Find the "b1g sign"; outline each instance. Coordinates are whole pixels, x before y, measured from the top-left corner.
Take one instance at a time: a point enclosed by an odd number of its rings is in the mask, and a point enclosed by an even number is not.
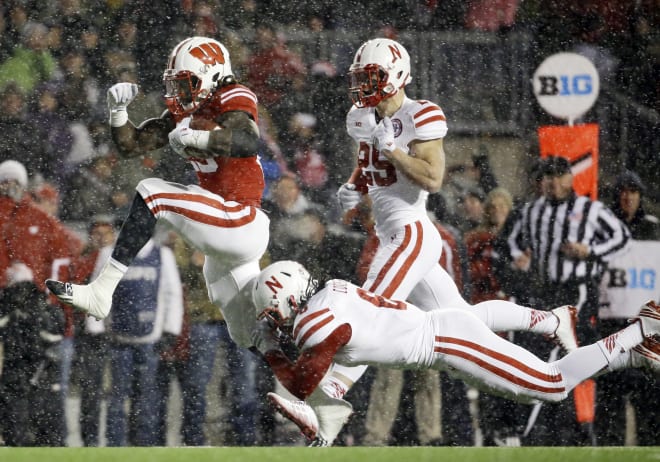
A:
[[[660,253],[660,241],[645,241],[631,240],[628,250],[619,255],[615,255],[608,263],[608,267],[603,276],[600,287],[600,300],[599,317],[603,319],[610,318],[619,318],[628,319],[636,316],[641,306],[649,300],[660,301],[660,261],[657,257]]]
[[[596,69],[590,60],[578,54],[572,53],[557,53],[545,59],[534,73],[533,80],[534,93],[540,105],[550,114],[555,117],[568,120],[570,124],[577,118],[586,113],[594,105],[599,93],[599,77]]]

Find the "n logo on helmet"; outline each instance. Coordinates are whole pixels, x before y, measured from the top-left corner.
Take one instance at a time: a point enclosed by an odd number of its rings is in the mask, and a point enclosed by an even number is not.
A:
[[[264,284],[274,293],[272,294],[276,294],[278,293],[278,289],[282,289],[283,285],[276,279],[274,275],[272,276],[271,276],[270,280],[265,281]]]
[[[225,62],[225,57],[223,52],[221,48],[218,44],[214,43],[205,43],[190,50],[190,54],[195,57],[201,61],[205,64],[209,65],[224,64]]]
[[[393,56],[392,63],[396,62],[397,59],[401,59],[402,57],[401,51],[394,45],[390,45],[388,46]]]

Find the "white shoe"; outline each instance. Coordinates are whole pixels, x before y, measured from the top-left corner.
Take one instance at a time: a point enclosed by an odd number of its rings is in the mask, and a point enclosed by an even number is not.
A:
[[[273,408],[283,416],[297,425],[305,437],[315,442],[319,428],[319,423],[316,415],[310,406],[303,401],[292,401],[282,397],[275,393],[269,391],[267,398]]]
[[[112,293],[108,296],[102,291],[93,290],[96,286],[92,284],[88,285],[79,285],[48,279],[45,282],[49,290],[63,303],[70,305],[79,310],[83,311],[99,320],[106,318],[110,311],[112,303]]]
[[[637,317],[641,323],[642,333],[646,338],[652,337],[655,335],[660,335],[660,306],[656,304],[653,300],[651,300],[641,307],[640,311]]]
[[[578,348],[576,329],[577,319],[577,308],[569,305],[565,305],[552,310],[552,313],[558,318],[558,326],[555,331],[553,338],[564,349],[566,353],[570,353]]]
[[[648,337],[640,344],[634,347],[631,351],[633,365],[637,367],[644,367],[651,370],[660,375],[660,335],[656,335],[653,337]]]
[[[307,403],[313,410],[317,418],[319,426],[317,434],[317,438],[323,441],[325,445],[330,446],[332,445],[353,412],[352,405],[344,399],[331,397],[324,392],[321,388],[317,388],[307,399]]]
[[[291,401],[271,392],[266,395],[275,410],[298,426],[303,434],[312,442],[310,446],[331,446],[353,411],[351,404],[343,399],[333,398],[326,394],[318,387],[308,398],[307,402],[301,401]]]

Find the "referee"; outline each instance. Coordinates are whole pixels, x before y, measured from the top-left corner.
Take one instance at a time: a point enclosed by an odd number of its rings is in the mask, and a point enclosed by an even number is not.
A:
[[[579,344],[591,344],[599,338],[597,320],[599,298],[598,293],[599,282],[609,260],[617,253],[624,250],[630,240],[630,230],[603,203],[584,196],[578,196],[573,189],[573,177],[569,160],[559,156],[547,158],[543,165],[542,194],[538,199],[526,204],[512,227],[508,239],[509,248],[514,267],[529,272],[534,298],[548,308],[569,304],[578,308],[577,336]],[[595,393],[592,382],[574,392],[575,411],[569,409],[566,403],[558,405],[545,406],[536,423],[536,443],[541,445],[574,444],[595,444],[593,421]],[[547,357],[550,353],[550,346],[540,339],[533,350],[538,356]],[[570,425],[570,421],[581,423],[577,429]]]
[[[599,337],[595,327],[598,305],[598,283],[609,259],[628,245],[631,236],[626,226],[600,201],[593,201],[585,196],[577,196],[572,187],[573,179],[569,161],[562,157],[550,157],[545,161],[543,181],[543,196],[525,205],[508,239],[511,256],[516,267],[531,272],[534,276],[536,296],[548,306],[573,305],[579,309],[578,338],[581,345],[595,342]]]

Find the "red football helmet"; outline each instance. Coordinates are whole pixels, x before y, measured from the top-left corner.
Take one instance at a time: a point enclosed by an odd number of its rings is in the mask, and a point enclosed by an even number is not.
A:
[[[358,50],[353,62],[349,69],[349,93],[354,104],[358,107],[375,107],[381,101],[394,95],[411,81],[410,70],[410,57],[405,48],[397,42],[389,39],[380,38],[366,41]]]
[[[165,98],[168,109],[176,116],[186,116],[196,111],[205,100],[209,98],[211,94],[225,77],[232,75],[230,59],[227,49],[218,41],[204,37],[191,37],[180,42],[173,50],[169,58],[168,67],[164,72],[163,79],[165,86]]]

